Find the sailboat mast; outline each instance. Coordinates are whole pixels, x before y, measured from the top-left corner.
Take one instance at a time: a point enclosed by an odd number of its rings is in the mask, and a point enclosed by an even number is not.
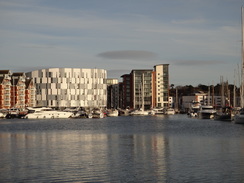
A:
[[[242,64],[241,77],[242,81],[241,79],[241,108],[243,108],[244,106],[244,7],[241,8],[241,13],[242,17],[241,15],[242,35],[242,42],[241,40],[242,44]]]

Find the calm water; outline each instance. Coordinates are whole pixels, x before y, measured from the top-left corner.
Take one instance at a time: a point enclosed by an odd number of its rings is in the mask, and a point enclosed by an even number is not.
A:
[[[202,120],[187,118],[187,115],[176,115],[172,116],[157,116],[135,117],[130,116],[118,117],[113,117],[101,119],[71,119],[47,120],[3,119],[0,120],[0,182],[161,182],[170,182],[174,183],[181,182],[204,182],[208,183],[212,182],[216,183],[221,182],[244,182],[244,125],[239,125],[228,122],[223,122],[211,120]]]

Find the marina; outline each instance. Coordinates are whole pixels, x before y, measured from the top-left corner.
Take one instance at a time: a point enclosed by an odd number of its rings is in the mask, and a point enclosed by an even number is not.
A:
[[[0,177],[0,182],[177,182],[213,182],[217,183],[228,182],[244,182],[244,177],[243,173],[244,169],[244,126],[230,122],[224,122],[211,119],[188,118],[186,114],[176,114],[174,115],[140,116],[128,116],[110,117],[98,119],[27,119],[0,119],[0,162],[1,166]]]

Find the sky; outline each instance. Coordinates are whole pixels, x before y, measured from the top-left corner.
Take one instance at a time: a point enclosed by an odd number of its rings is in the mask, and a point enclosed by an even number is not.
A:
[[[191,85],[196,86],[200,84],[209,85],[220,83],[220,76],[230,83],[239,83],[239,79],[241,64],[241,8],[244,4],[244,0],[20,0],[0,0],[0,70],[10,70],[14,72],[28,72],[40,69],[51,68],[95,68],[107,70],[108,78],[118,78],[121,82],[121,75],[128,74],[134,69],[152,69],[155,64],[169,64],[170,83],[176,86]]]

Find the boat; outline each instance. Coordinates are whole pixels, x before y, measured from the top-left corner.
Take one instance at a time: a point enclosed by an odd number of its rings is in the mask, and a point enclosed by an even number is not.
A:
[[[116,109],[111,109],[107,110],[107,116],[110,117],[114,117],[119,116],[119,111]]]
[[[119,116],[128,116],[130,111],[129,109],[118,109],[119,111]]]
[[[175,114],[175,110],[172,108],[168,108],[167,110],[166,108],[165,114],[170,115],[174,115]]]
[[[214,106],[208,105],[201,105],[199,110],[198,113],[198,117],[201,119],[213,119],[216,113],[216,110],[212,107]]]
[[[232,108],[230,107],[225,107],[221,108],[221,110],[216,112],[216,114],[214,118],[215,120],[226,121],[230,121],[232,120],[234,116],[232,112]]]
[[[164,115],[165,113],[165,109],[163,108],[154,108],[153,110],[156,116],[157,115]]]
[[[7,113],[1,112],[0,113],[0,118],[5,118],[6,114]]]
[[[149,115],[149,111],[145,111],[144,109],[140,108],[141,109],[132,110],[130,113],[130,115]]]
[[[200,108],[201,104],[199,102],[193,101],[192,100],[192,104],[191,102],[189,110],[187,114],[189,117],[197,117],[198,116],[198,112]]]
[[[45,119],[62,118],[69,118],[74,114],[71,112],[61,111],[53,110],[52,108],[46,107],[30,107],[26,109],[28,109],[28,110],[27,114],[23,117],[26,119]]]
[[[242,108],[234,117],[234,123],[239,124],[244,124],[244,108]]]
[[[88,114],[88,118],[104,118],[105,117],[104,112],[100,109],[94,109]]]
[[[83,110],[81,110],[76,112],[70,117],[73,118],[88,118],[88,117],[87,113]]]

